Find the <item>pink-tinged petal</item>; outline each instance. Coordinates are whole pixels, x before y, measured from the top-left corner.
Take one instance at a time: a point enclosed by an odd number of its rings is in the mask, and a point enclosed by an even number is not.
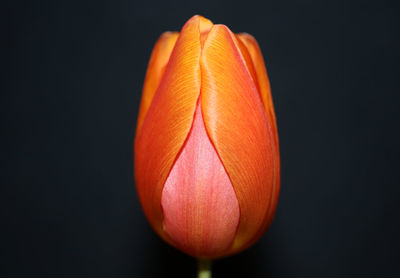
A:
[[[135,144],[135,172],[136,186],[141,203],[146,216],[152,226],[159,235],[168,241],[167,237],[162,228],[163,217],[161,206],[161,191],[174,162],[191,128],[197,102],[200,92],[201,77],[200,72],[200,57],[201,53],[200,34],[200,16],[194,16],[183,27],[170,57],[163,76],[144,119],[142,127],[136,135]]]
[[[164,230],[178,248],[195,257],[212,258],[220,255],[230,247],[234,238],[240,215],[238,201],[228,176],[219,158],[206,133],[199,102],[190,134],[166,181],[162,194],[161,202],[164,216]]]
[[[201,91],[203,116],[207,132],[230,178],[239,203],[240,211],[240,221],[231,252],[236,252],[240,250],[251,241],[256,233],[262,228],[270,206],[274,175],[274,146],[273,131],[266,115],[264,107],[253,79],[247,67],[235,37],[225,25],[215,25],[209,33],[203,49],[201,60],[202,80]]]

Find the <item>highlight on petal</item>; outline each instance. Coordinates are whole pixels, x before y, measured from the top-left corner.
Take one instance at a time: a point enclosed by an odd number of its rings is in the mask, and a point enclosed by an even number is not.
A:
[[[274,176],[274,143],[273,132],[265,112],[264,107],[253,79],[239,48],[235,37],[225,25],[214,25],[204,45],[201,60],[202,81],[201,90],[201,97],[203,114],[206,130],[230,178],[239,203],[240,211],[240,221],[232,249],[230,253],[239,251],[246,247],[253,237],[264,225],[264,220],[267,216],[271,201]]]
[[[192,125],[193,118],[200,91],[201,78],[200,71],[200,57],[201,53],[200,34],[200,16],[194,16],[183,27],[177,40],[162,78],[144,118],[142,126],[135,139],[135,174],[138,194],[144,211],[150,223],[157,233],[166,240],[170,242],[163,231],[162,226],[163,219],[161,205],[161,192],[167,177],[178,154],[183,145]]]
[[[200,32],[200,36],[201,48],[203,48],[204,44],[205,41],[208,35],[208,34],[213,26],[213,23],[209,20],[203,17],[199,16],[200,23],[199,26]]]
[[[138,133],[141,128],[145,116],[147,112],[156,91],[163,75],[167,64],[169,60],[171,53],[174,47],[179,34],[178,32],[164,32],[160,37],[156,43],[151,55],[148,67],[142,92],[142,95],[138,117],[136,132]]]
[[[239,220],[240,213],[238,201],[228,176],[219,158],[206,133],[203,120],[199,101],[191,131],[187,140],[166,181],[162,194],[161,202],[164,216],[164,230],[177,247],[191,255],[204,258],[217,256],[231,247]]]

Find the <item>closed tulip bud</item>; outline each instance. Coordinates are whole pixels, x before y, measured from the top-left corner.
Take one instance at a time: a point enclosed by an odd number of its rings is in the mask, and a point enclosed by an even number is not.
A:
[[[152,53],[146,75],[138,119],[135,142],[135,176],[138,194],[145,214],[152,227],[164,240],[184,252],[195,257],[209,259],[230,255],[248,247],[260,238],[272,220],[277,203],[280,181],[280,168],[277,130],[269,82],[261,53],[257,43],[250,34],[233,34],[225,25],[216,25],[201,16],[193,16],[183,27],[180,33],[167,31],[158,40]]]

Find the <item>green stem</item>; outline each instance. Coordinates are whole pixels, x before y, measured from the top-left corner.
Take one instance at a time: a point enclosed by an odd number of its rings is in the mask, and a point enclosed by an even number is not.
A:
[[[211,260],[208,260],[198,259],[198,278],[210,278],[212,277]]]

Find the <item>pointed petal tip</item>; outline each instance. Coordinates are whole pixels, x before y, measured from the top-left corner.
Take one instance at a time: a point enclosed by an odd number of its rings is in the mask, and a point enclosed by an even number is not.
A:
[[[207,18],[200,15],[194,15],[186,22],[182,29],[184,28],[186,24],[190,24],[194,22],[196,22],[196,24],[199,24],[200,31],[204,30],[205,29],[209,29],[214,25],[212,21],[208,19]]]
[[[247,39],[251,40],[256,41],[256,40],[253,35],[250,34],[246,32],[240,32],[242,33],[238,33],[237,36],[239,36],[241,38]]]
[[[195,19],[197,19],[205,21],[211,22],[209,19],[199,14],[196,14],[192,16],[188,21]]]

